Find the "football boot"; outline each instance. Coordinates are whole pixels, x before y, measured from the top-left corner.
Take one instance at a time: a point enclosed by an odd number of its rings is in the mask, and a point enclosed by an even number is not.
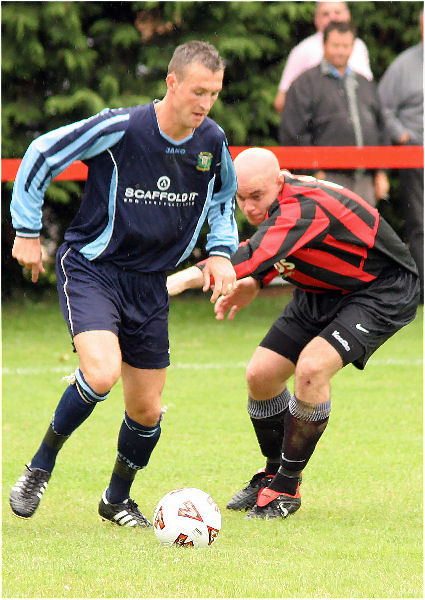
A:
[[[267,487],[273,479],[274,475],[264,473],[266,468],[262,468],[254,474],[246,487],[235,493],[235,494],[229,501],[227,505],[227,509],[236,510],[249,510],[255,505],[258,495],[261,489]]]
[[[27,519],[32,516],[37,508],[44,493],[51,475],[48,471],[26,465],[26,470],[12,488],[9,501],[13,513],[18,517]]]
[[[301,480],[299,479],[295,495],[292,495],[273,490],[267,487],[261,490],[259,494],[255,505],[245,518],[258,518],[265,519],[286,518],[297,511],[301,505],[300,486]]]
[[[106,489],[100,501],[98,510],[99,514],[103,520],[108,520],[120,526],[127,527],[142,527],[147,528],[153,526],[150,522],[141,512],[138,508],[138,506],[133,500],[129,498],[120,503],[109,503],[106,497]]]

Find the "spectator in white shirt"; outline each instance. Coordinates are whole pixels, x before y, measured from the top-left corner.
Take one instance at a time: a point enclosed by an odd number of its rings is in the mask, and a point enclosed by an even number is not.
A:
[[[274,104],[276,110],[281,114],[285,101],[286,93],[292,83],[302,72],[319,64],[323,56],[323,30],[330,21],[345,22],[350,22],[350,12],[346,2],[316,2],[314,22],[317,32],[306,38],[293,48],[289,55],[283,72]],[[367,47],[361,39],[356,38],[348,64],[351,69],[370,80],[374,79],[371,71]]]

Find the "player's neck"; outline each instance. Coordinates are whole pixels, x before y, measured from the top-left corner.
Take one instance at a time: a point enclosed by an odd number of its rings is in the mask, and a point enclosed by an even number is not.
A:
[[[180,141],[190,136],[194,130],[193,128],[183,127],[176,118],[175,110],[170,106],[165,97],[164,99],[154,104],[154,107],[157,119],[158,125],[161,131],[170,138],[176,141]]]

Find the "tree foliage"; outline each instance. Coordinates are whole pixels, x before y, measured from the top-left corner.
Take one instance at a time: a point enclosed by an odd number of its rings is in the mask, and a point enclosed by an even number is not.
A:
[[[209,41],[218,48],[227,65],[223,91],[211,115],[225,130],[231,145],[276,145],[279,116],[272,107],[284,63],[292,47],[313,31],[314,2],[201,1],[173,2],[21,2],[3,1],[2,6],[2,126],[3,158],[21,157],[32,140],[42,133],[89,116],[108,106],[117,107],[144,103],[164,95],[167,66],[176,45],[194,39]],[[423,2],[386,2],[351,2],[350,9],[359,35],[368,45],[373,73],[378,80],[388,65],[399,52],[419,41],[418,15]],[[77,206],[81,185],[73,182],[53,182],[46,196],[46,204],[55,210],[61,235],[73,210],[67,205]],[[12,185],[4,185],[3,221],[4,253],[9,254],[8,244],[13,236],[7,206]],[[19,275],[6,260],[6,276],[12,267],[13,279]]]

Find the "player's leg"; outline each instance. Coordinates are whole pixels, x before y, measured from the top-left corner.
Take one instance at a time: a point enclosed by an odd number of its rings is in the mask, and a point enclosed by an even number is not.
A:
[[[274,476],[279,466],[280,453],[283,436],[283,423],[291,395],[287,387],[287,381],[293,374],[295,370],[295,365],[292,361],[273,350],[260,345],[254,352],[246,371],[246,377],[248,388],[248,412],[255,431],[260,448],[267,461],[265,473]]]
[[[57,277],[59,298],[62,310],[79,356],[79,367],[69,379],[69,384],[61,398],[42,442],[23,475],[12,489],[10,500],[12,511],[18,516],[25,518],[31,517],[38,505],[54,467],[58,452],[74,430],[87,419],[98,402],[107,398],[110,389],[120,376],[121,364],[121,353],[117,336],[117,317],[114,300],[111,296],[112,283],[97,267],[92,265],[76,252],[64,245],[58,250],[57,265]]]
[[[108,331],[88,331],[75,336],[74,341],[79,357],[80,364],[73,375],[69,377],[69,384],[60,399],[42,442],[26,468],[25,472],[12,489],[10,500],[13,513],[23,518],[29,518],[34,513],[45,490],[55,465],[57,456],[63,445],[70,436],[91,414],[97,403],[106,399],[110,389],[119,378],[121,362],[121,353],[116,335]]]
[[[160,422],[161,416],[161,394],[165,383],[166,369],[137,369],[123,362],[122,371],[122,378],[124,391],[125,409],[124,417],[119,433],[117,458],[109,486],[106,492],[107,499],[112,503],[121,502],[129,497],[130,488],[137,472],[147,466],[151,454],[159,439],[161,432]]]
[[[227,505],[227,509],[238,510],[246,510],[254,506],[260,489],[268,485],[279,468],[280,455],[283,436],[283,426],[284,418],[290,398],[290,394],[286,386],[286,382],[296,369],[294,363],[276,352],[263,346],[259,346],[255,351],[247,367],[246,374],[248,389],[248,412],[262,453],[266,460],[266,468],[259,469],[244,488],[234,494]]]
[[[120,332],[120,345],[123,359],[121,372],[124,392],[125,411],[118,438],[117,455],[109,485],[103,494],[99,507],[99,512],[102,517],[126,526],[150,526],[149,522],[138,509],[136,504],[130,499],[130,489],[137,472],[147,466],[150,456],[158,441],[161,433],[161,396],[169,363],[168,322],[168,295],[165,285],[165,275],[158,273],[134,274],[128,273],[121,276],[122,289],[126,292],[122,308],[122,316]]]
[[[145,527],[150,525],[149,521],[145,518],[130,499],[130,489],[137,472],[147,466],[150,456],[158,441],[161,433],[160,421],[161,417],[161,394],[165,383],[166,369],[137,369],[123,362],[122,369],[122,378],[124,391],[125,411],[118,438],[117,456],[109,485],[102,497],[99,507],[99,512],[102,517],[109,520],[116,520],[118,524],[127,526],[138,525]]]
[[[295,394],[290,398],[289,407],[284,418],[284,435],[278,472],[267,488],[260,493],[256,505],[249,515],[250,518],[266,518],[285,517],[297,510],[301,504],[299,489],[301,475],[327,425],[331,408],[330,393],[330,378],[344,366],[341,356],[325,339],[316,336],[302,351],[297,362],[295,373]]]
[[[31,461],[31,467],[43,469],[51,473],[54,467],[57,454],[65,441],[90,415],[98,402],[104,401],[107,397],[110,390],[120,376],[121,364],[121,354],[117,336],[109,331],[86,331],[74,336],[74,343],[79,359],[79,366],[69,380],[69,384],[58,404],[44,439],[38,450]]]
[[[307,464],[327,424],[330,412],[330,379],[342,366],[352,363],[362,370],[372,354],[391,336],[414,318],[419,295],[419,285],[417,276],[400,268],[394,268],[384,274],[367,288],[340,298],[337,302],[332,297],[331,302],[315,300],[316,308],[321,304],[322,311],[334,305],[329,315],[333,318],[303,350],[298,358],[295,376],[295,394],[291,399],[285,419],[285,430],[282,448],[281,465],[269,488],[262,491],[257,500],[257,504],[249,516],[265,518],[286,517],[300,507],[299,480],[302,471]]]

